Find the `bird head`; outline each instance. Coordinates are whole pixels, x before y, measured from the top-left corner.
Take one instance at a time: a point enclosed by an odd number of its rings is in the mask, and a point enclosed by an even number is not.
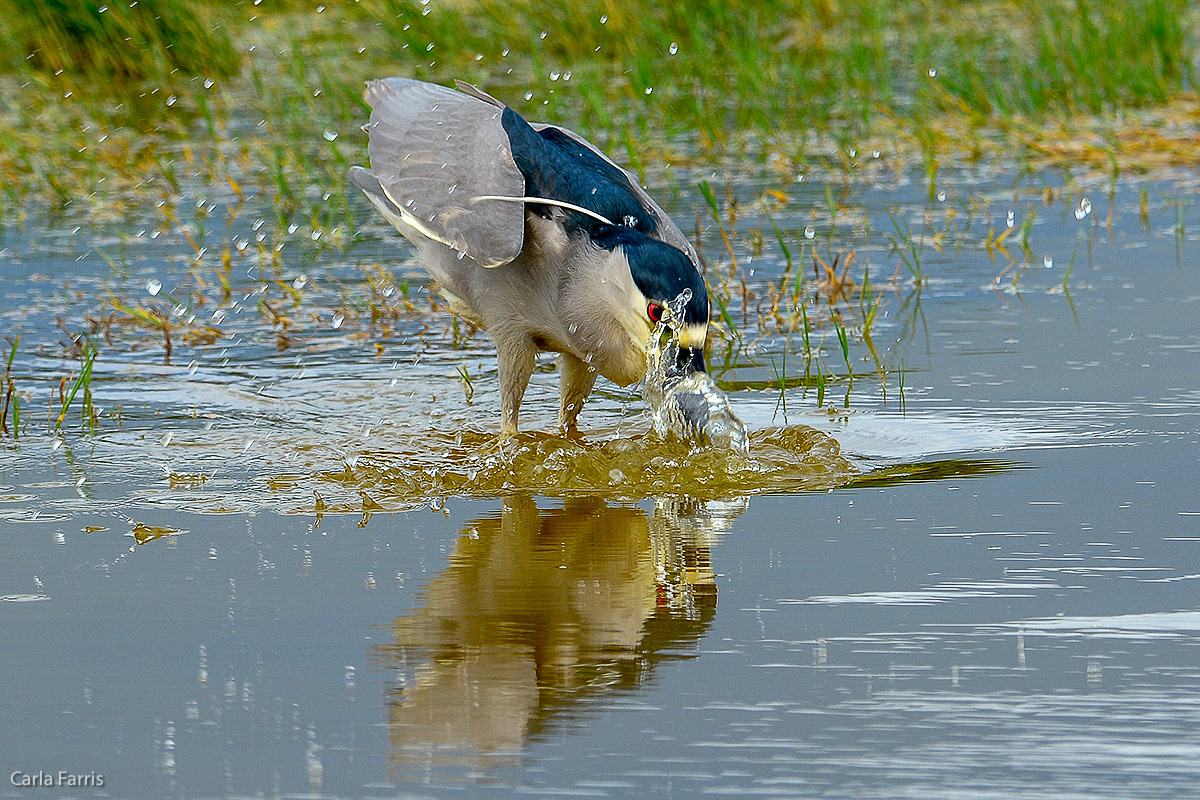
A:
[[[671,326],[676,332],[679,342],[677,369],[682,373],[705,371],[704,349],[707,338],[709,314],[708,295],[704,280],[689,257],[679,249],[626,226],[609,226],[592,234],[593,243],[602,249],[610,251],[620,267],[628,270],[632,285],[623,302],[626,307],[621,310],[623,325],[638,348],[643,352],[651,331],[670,311],[672,302],[687,290],[691,295],[683,304],[677,319]]]

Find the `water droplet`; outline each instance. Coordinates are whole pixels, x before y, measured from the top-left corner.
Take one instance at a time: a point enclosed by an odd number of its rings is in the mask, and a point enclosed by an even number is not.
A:
[[[548,32],[544,30],[542,30],[539,35],[539,39],[543,40],[547,38]]]
[[[563,81],[567,81],[571,80],[572,75],[572,71],[566,71],[563,75]]]
[[[647,87],[644,91],[645,94],[648,95],[652,94],[653,90],[653,87]]]
[[[161,290],[162,286],[161,282],[157,279],[151,278],[146,282],[146,291],[152,296],[157,296]]]
[[[1006,224],[1008,228],[1013,228],[1015,225],[1015,211],[1009,210],[1007,215]]]
[[[52,451],[56,451],[61,448],[63,444],[63,440],[57,439],[58,438],[51,440],[50,446]]]
[[[1048,269],[1053,268],[1053,260],[1051,256],[1048,255],[1043,258],[1043,266]]]
[[[510,51],[509,48],[506,48],[502,50],[501,56],[506,58]]]
[[[1083,213],[1085,217],[1092,212],[1092,203],[1088,198],[1084,197],[1080,203],[1080,209]]]
[[[815,238],[815,234],[816,232],[814,226],[807,226],[804,230],[804,235],[806,239],[811,239]]]
[[[1085,218],[1086,214],[1082,208],[1078,208],[1074,210],[1074,215],[1077,220],[1081,220]]]
[[[872,157],[876,159],[880,158],[881,156],[881,151],[879,150],[873,150],[872,153]]]
[[[210,89],[215,83],[214,79],[208,78],[203,81],[203,85],[205,89]]]
[[[937,72],[936,68],[929,68],[928,73],[929,77],[932,78],[937,76]]]
[[[528,101],[532,100],[533,96],[533,95],[532,91],[528,91],[524,94],[524,98],[527,102]]]
[[[434,49],[435,45],[434,43],[429,43],[426,48],[427,52],[432,51],[430,50]]]
[[[548,74],[551,81],[557,81],[561,78],[561,73],[557,71],[552,71]]]
[[[937,202],[945,202],[946,198],[946,191],[938,191],[936,195]]]
[[[190,376],[194,376],[198,370],[198,362],[194,360],[189,363],[187,370],[187,374]]]
[[[165,102],[168,107],[175,105],[178,99],[175,95],[169,95]]]
[[[340,312],[336,312],[331,321],[331,327],[335,330],[340,329],[345,319],[345,315]]]
[[[608,20],[608,16],[603,14],[600,18],[600,23],[602,24],[606,24]]]
[[[671,42],[668,48],[670,55],[675,55],[678,53],[679,47],[677,42]]]
[[[331,142],[336,140],[339,134],[326,128],[323,133],[323,138],[327,141]]]
[[[167,432],[163,437],[161,441],[161,446],[165,447],[169,445],[173,438],[173,432]]]

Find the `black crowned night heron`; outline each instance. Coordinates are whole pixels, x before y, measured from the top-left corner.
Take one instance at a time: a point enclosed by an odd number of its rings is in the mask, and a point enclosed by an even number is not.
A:
[[[599,374],[623,386],[639,381],[647,371],[646,343],[653,328],[675,298],[690,289],[680,329],[680,370],[703,371],[709,301],[695,252],[680,230],[628,174],[578,134],[556,126],[529,123],[510,108],[475,87],[459,82],[458,90],[408,79],[393,78],[369,82],[365,96],[373,111],[366,130],[371,168],[351,167],[350,178],[414,248],[453,312],[491,333],[497,349],[503,435],[516,433],[519,409],[539,350],[559,353],[561,427],[570,431]]]

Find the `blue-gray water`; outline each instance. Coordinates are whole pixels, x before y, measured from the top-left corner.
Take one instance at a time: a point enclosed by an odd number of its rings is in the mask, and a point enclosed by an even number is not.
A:
[[[832,380],[818,409],[814,388],[770,389],[771,358],[802,374],[799,340],[743,332],[755,362],[721,375],[759,387],[729,392],[733,408],[752,428],[808,425],[834,437],[857,470],[804,484],[686,497],[573,492],[462,497],[450,492],[413,493],[405,474],[438,475],[457,431],[495,429],[494,361],[482,336],[455,350],[445,329],[399,319],[390,333],[373,332],[359,304],[335,327],[338,286],[391,252],[380,228],[349,256],[327,251],[280,274],[292,286],[302,271],[320,290],[317,320],[283,350],[253,295],[258,281],[239,263],[237,292],[223,306],[228,337],[213,344],[177,342],[168,366],[154,331],[118,327],[97,358],[92,388],[102,421],[93,437],[73,417],[58,436],[46,435],[48,397],[76,365],[54,313],[72,330],[103,314],[106,285],[143,299],[153,278],[167,294],[186,282],[193,250],[182,238],[68,221],[8,230],[0,247],[3,328],[22,335],[13,368],[31,428],[0,451],[0,620],[5,656],[0,662],[0,795],[126,797],[648,797],[1187,797],[1200,777],[1200,326],[1200,225],[1188,176],[1092,185],[998,174],[944,176],[946,199],[925,201],[925,187],[884,172],[853,184],[831,238],[824,184],[791,185],[791,205],[773,216],[787,227],[793,254],[856,250],[885,298],[873,335],[889,373],[886,398],[861,345],[854,348],[855,386]],[[583,412],[593,438],[641,437],[649,425],[635,392],[608,389]],[[1029,263],[1016,285],[984,243],[1012,209],[1017,229],[1032,210]],[[538,372],[522,415],[527,427],[552,426],[557,375]],[[920,254],[922,290],[889,244],[892,216],[929,242]],[[766,218],[746,211],[737,228],[766,230],[763,254],[742,265],[762,280],[784,269]],[[57,774],[103,775],[103,788],[20,788],[11,773]],[[670,211],[686,221],[704,206],[685,186]],[[824,370],[845,372],[837,339],[827,333]],[[131,238],[124,272],[108,265],[122,232]],[[715,263],[725,247],[710,230],[703,251]],[[745,181],[746,208],[763,185]],[[1005,247],[1022,262],[1015,229]],[[474,378],[469,404],[459,366]]]

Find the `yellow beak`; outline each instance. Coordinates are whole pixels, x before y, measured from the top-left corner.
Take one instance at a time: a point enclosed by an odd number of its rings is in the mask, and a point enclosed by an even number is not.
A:
[[[708,329],[706,323],[694,323],[683,326],[679,332],[680,336],[679,340],[681,347],[692,349],[703,349],[707,340]]]

